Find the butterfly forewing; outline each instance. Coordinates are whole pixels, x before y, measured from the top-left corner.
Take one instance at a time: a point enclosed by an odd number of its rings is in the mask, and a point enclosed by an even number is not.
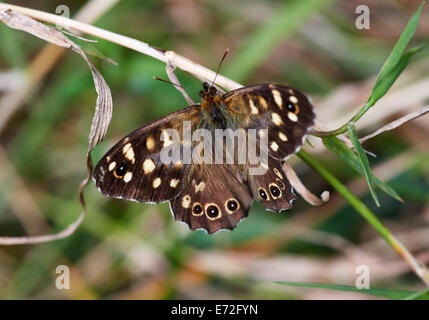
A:
[[[161,136],[165,134],[164,129],[176,129],[181,137],[183,121],[195,122],[194,118],[199,116],[199,106],[191,106],[185,109],[178,111],[133,132],[128,135],[111,148],[99,162],[94,171],[94,178],[97,186],[102,193],[110,197],[127,199],[142,202],[162,202],[173,198],[180,192],[183,185],[183,179],[186,179],[190,166],[180,161],[172,163],[161,162],[161,150],[166,144],[170,143],[167,137],[162,140]]]
[[[315,116],[312,105],[307,97],[299,91],[288,86],[271,84],[259,84],[238,89],[227,93],[223,96],[223,100],[230,113],[239,115],[243,118],[242,122],[245,127],[249,129],[268,129],[268,152],[274,159],[283,160],[288,156],[296,152],[298,148],[302,145],[303,140],[313,123]]]

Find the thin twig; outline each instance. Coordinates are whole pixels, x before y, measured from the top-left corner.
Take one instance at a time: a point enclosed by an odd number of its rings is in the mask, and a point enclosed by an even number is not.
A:
[[[198,75],[207,81],[212,81],[217,73],[180,55],[172,51],[164,51],[151,46],[144,42],[109,31],[81,22],[71,19],[37,10],[22,7],[4,3],[0,3],[0,10],[11,9],[26,15],[35,19],[62,26],[94,36],[128,48],[152,57],[165,63],[169,60],[172,64],[181,69],[194,75]],[[230,90],[243,86],[219,74],[217,78],[217,84]]]
[[[358,140],[362,143],[386,131],[389,131],[395,129],[405,123],[412,120],[424,115],[425,114],[429,112],[429,105],[427,105],[419,110],[406,115],[386,125],[372,133]]]
[[[175,88],[182,94],[189,105],[193,105],[195,104],[183,87],[180,83],[179,79],[177,77],[174,72],[176,68],[174,65],[172,65],[170,61],[167,61],[166,68],[166,72],[170,80],[174,85]]]

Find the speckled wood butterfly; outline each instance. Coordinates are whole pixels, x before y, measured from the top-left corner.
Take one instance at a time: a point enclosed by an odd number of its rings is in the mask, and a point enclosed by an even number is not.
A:
[[[210,234],[222,229],[233,229],[239,221],[246,217],[253,200],[260,200],[266,209],[279,212],[290,208],[295,197],[292,188],[282,169],[282,162],[299,148],[311,126],[315,117],[311,103],[303,93],[288,86],[272,84],[259,84],[245,87],[221,94],[214,86],[203,82],[203,90],[199,93],[202,99],[201,103],[175,112],[130,133],[109,150],[96,166],[93,177],[98,188],[102,194],[115,198],[154,203],[169,201],[171,210],[176,220],[186,223],[191,229],[204,229]],[[245,161],[238,161],[239,156],[244,154],[246,145],[236,143],[228,150],[225,140],[219,141],[214,139],[216,131],[222,129],[234,132],[241,129],[246,133],[247,142],[252,141],[250,132],[256,132],[254,139],[257,145],[266,139],[267,143],[267,158],[260,164],[266,169],[263,174],[252,174],[250,170],[256,166],[245,157]],[[193,130],[203,129],[212,135],[204,138],[204,145],[210,147],[199,150],[199,154],[211,159],[215,158],[216,149],[222,149],[222,161],[202,162],[184,162],[186,147],[193,149],[200,142],[193,139],[185,139],[185,124]],[[163,150],[174,145],[178,146],[178,157],[168,163],[163,160]],[[174,140],[167,129],[174,129],[180,138]],[[233,161],[225,161],[228,155]],[[261,146],[258,153],[262,154]]]

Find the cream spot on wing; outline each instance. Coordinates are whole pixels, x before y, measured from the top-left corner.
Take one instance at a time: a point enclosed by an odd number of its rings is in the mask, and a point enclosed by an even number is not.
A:
[[[155,140],[150,136],[149,136],[146,141],[146,147],[148,150],[152,150],[155,146]]]
[[[125,157],[132,162],[133,165],[135,162],[135,155],[132,147],[130,147],[125,154]]]
[[[283,141],[287,141],[288,139],[286,135],[282,132],[279,132],[279,138]]]
[[[106,159],[108,163],[110,160],[110,156],[107,156]]]
[[[259,102],[262,108],[266,110],[268,109],[268,104],[265,99],[261,96],[258,97],[259,101]]]
[[[124,156],[128,151],[131,147],[132,149],[132,147],[131,143],[127,143],[125,146],[124,144],[123,151]]]
[[[116,162],[115,161],[111,163],[110,162],[108,169],[110,171],[112,171],[116,166]]]
[[[164,131],[161,132],[161,139],[163,142],[163,147],[167,147],[171,145],[173,142],[172,137],[167,133],[168,132],[164,130]]]
[[[288,112],[288,117],[291,121],[296,122],[298,121],[298,119],[297,115],[291,112]]]
[[[280,109],[283,109],[283,101],[281,95],[281,93],[277,90],[273,90],[271,91],[273,96],[276,103]]]
[[[282,124],[282,120],[280,116],[279,115],[279,114],[273,112],[271,115],[271,118],[273,122],[275,125],[280,126]]]
[[[298,101],[298,99],[294,96],[290,96],[289,99],[292,103],[297,103]]]
[[[255,115],[259,113],[259,111],[257,107],[255,105],[252,99],[250,97],[249,100],[249,104],[250,106],[251,114]]]
[[[182,203],[181,203],[183,208],[189,208],[191,203],[191,199],[190,195],[185,195],[182,199]]]
[[[273,169],[273,170],[276,175],[281,179],[283,179],[283,177],[279,170],[276,168]]]
[[[154,179],[152,185],[154,189],[155,187],[155,189],[159,187],[160,186],[162,181],[160,177],[158,177]]]
[[[132,173],[131,172],[127,172],[123,178],[124,182],[129,183],[127,182],[131,181],[132,177]]]
[[[173,178],[173,179],[170,180],[170,187],[175,188],[176,188],[180,180],[178,179]]]
[[[199,192],[204,190],[205,186],[205,183],[204,182],[200,182],[199,184],[195,186],[195,193]]]
[[[276,152],[279,148],[278,144],[274,141],[272,141],[270,145],[270,148],[274,151]]]
[[[178,160],[178,161],[174,163],[174,166],[177,167],[182,167],[183,164],[181,159]]]
[[[147,158],[143,163],[143,167],[142,165],[145,174],[148,174],[152,172],[155,168],[155,164],[152,159]]]

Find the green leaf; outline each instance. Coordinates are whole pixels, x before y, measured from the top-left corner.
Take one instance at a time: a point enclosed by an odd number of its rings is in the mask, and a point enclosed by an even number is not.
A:
[[[404,55],[405,50],[409,43],[417,27],[420,16],[423,8],[424,2],[423,2],[411,18],[408,23],[387,59],[383,65],[379,73],[369,99],[372,105],[386,93],[393,84],[408,63],[411,57],[420,50],[410,50]]]
[[[419,45],[421,46],[414,47],[410,49],[403,55],[395,66],[388,73],[383,76],[378,78],[373,88],[372,92],[368,101],[371,106],[383,96],[384,96],[408,64],[411,59],[415,54],[423,49],[425,45]]]
[[[380,205],[378,198],[374,189],[373,176],[373,175],[369,166],[369,162],[366,155],[364,150],[360,143],[356,133],[356,129],[354,125],[353,124],[349,124],[348,129],[349,136],[355,149],[357,155],[364,170],[364,174],[366,179],[372,196],[377,206],[379,207]]]
[[[410,300],[427,299],[425,300],[429,299],[429,288],[427,288],[418,292],[413,293],[401,299],[406,300]]]
[[[411,291],[403,290],[397,290],[375,289],[359,289],[355,287],[350,286],[330,284],[314,283],[304,283],[285,281],[278,281],[274,283],[290,286],[299,287],[313,288],[334,290],[346,292],[351,292],[367,294],[375,296],[382,297],[390,299],[403,299],[419,294],[418,298],[428,298],[427,293],[418,292],[416,293]]]
[[[336,155],[348,165],[360,174],[364,175],[364,169],[361,163],[355,153],[351,150],[340,140],[334,136],[329,137],[324,137],[323,142],[327,149]],[[403,201],[401,197],[397,193],[397,192],[386,183],[375,176],[371,173],[373,176],[373,182],[383,191],[387,194],[399,201]]]

